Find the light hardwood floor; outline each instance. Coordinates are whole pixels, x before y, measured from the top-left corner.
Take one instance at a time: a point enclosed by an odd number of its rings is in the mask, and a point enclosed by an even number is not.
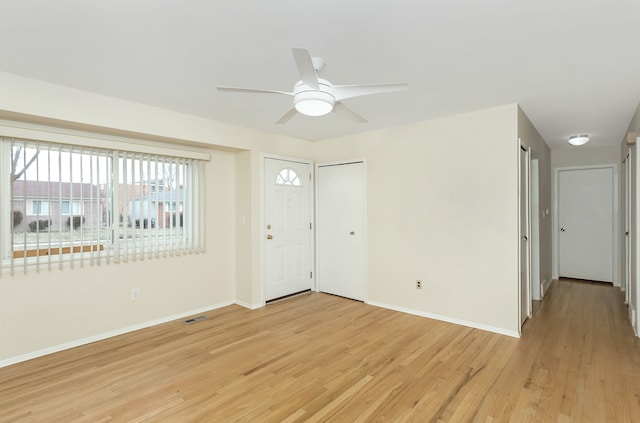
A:
[[[640,341],[633,335],[619,291],[610,285],[572,281],[556,282],[532,319],[526,323],[521,340],[383,309],[328,295],[312,293],[251,311],[235,305],[207,313],[208,319],[191,325],[173,322],[0,369],[0,422],[350,422],[534,422],[640,422]]]

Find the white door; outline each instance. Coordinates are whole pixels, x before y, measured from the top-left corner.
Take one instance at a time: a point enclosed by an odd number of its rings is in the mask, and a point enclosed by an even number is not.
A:
[[[625,196],[625,203],[624,207],[625,213],[625,222],[624,245],[625,251],[623,255],[624,259],[624,281],[623,288],[625,292],[625,304],[629,304],[630,299],[631,261],[631,240],[630,236],[631,220],[631,168],[630,155],[628,155],[624,162],[625,178],[624,176]]]
[[[317,278],[320,291],[363,301],[365,300],[365,256],[364,249],[365,235],[364,231],[365,209],[365,171],[363,162],[318,166],[317,215],[317,228],[316,232],[317,242],[316,254]]]
[[[540,264],[540,221],[539,182],[539,160],[535,159],[530,161],[531,165],[530,180],[530,221],[531,225],[530,238],[531,262],[531,300],[541,300],[542,296],[541,287]]]
[[[564,277],[609,282],[613,282],[613,197],[613,168],[600,168],[565,170],[559,171],[558,179],[559,231],[559,258],[558,262],[559,276]]]
[[[520,303],[520,322],[521,326],[530,315],[531,309],[531,287],[530,236],[530,159],[529,150],[521,145],[520,152],[519,179],[520,186],[519,191],[519,210],[520,216],[519,220],[520,224],[519,228],[520,242]]]
[[[312,282],[311,265],[311,186],[311,164],[270,158],[264,158],[264,207],[265,265],[266,272],[265,285],[265,297],[267,301],[311,289]]]

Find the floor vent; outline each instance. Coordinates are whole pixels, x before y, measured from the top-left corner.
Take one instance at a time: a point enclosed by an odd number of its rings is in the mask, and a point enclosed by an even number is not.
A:
[[[208,318],[205,316],[199,316],[197,317],[188,319],[183,321],[183,323],[188,324],[196,323],[197,322]]]

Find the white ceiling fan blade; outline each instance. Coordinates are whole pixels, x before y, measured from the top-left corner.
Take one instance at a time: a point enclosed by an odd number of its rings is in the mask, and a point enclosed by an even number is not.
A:
[[[357,123],[365,123],[368,121],[358,114],[353,111],[342,103],[340,102],[335,102],[333,112],[341,116],[353,121]]]
[[[390,92],[404,90],[408,88],[408,83],[389,83],[385,84],[357,85],[333,85],[333,95],[337,101],[355,97]]]
[[[281,117],[281,118],[275,123],[279,125],[283,125],[285,124],[293,117],[298,113],[296,109],[294,107],[290,110]]]
[[[308,50],[299,48],[294,48],[293,51],[294,58],[300,75],[300,79],[302,80],[304,84],[316,90],[320,89],[319,88],[318,77]]]
[[[273,90],[257,89],[245,88],[229,87],[217,86],[216,88],[220,91],[232,92],[255,93],[271,93],[288,95],[293,96],[293,92],[288,92]]]

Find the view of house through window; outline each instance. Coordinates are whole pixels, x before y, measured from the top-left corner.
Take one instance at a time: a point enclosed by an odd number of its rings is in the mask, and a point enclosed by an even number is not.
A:
[[[10,152],[10,169],[11,235],[12,253],[3,252],[5,260],[9,254],[11,259],[67,254],[90,253],[91,260],[112,257],[126,260],[130,256],[171,254],[191,248],[193,226],[196,214],[189,203],[193,196],[190,191],[195,175],[191,168],[196,161],[188,159],[13,139],[3,139],[4,151]]]

